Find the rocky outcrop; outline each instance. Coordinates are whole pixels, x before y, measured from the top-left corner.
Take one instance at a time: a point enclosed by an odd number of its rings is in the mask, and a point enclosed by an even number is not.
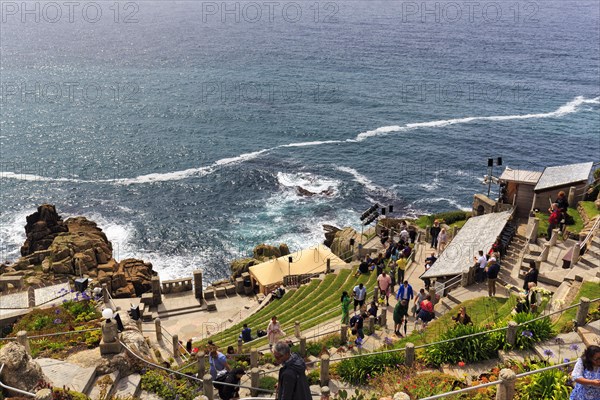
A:
[[[249,271],[249,267],[256,265],[261,262],[253,258],[241,258],[243,259],[238,259],[231,262],[230,268],[232,273],[232,278],[234,279],[241,276],[244,273]]]
[[[27,237],[25,242],[21,249],[21,255],[25,257],[41,250],[46,250],[52,243],[54,239],[59,233],[68,231],[68,228],[56,211],[55,206],[48,204],[44,204],[39,206],[36,212],[26,217],[27,222],[25,229]]]
[[[7,274],[23,275],[29,284],[53,280],[57,276],[77,277],[81,275],[97,279],[101,284],[106,283],[115,297],[129,297],[138,296],[151,290],[151,278],[156,275],[151,264],[141,260],[129,259],[118,262],[112,257],[112,245],[102,230],[95,222],[83,217],[70,218],[63,222],[53,205],[44,204],[33,214],[27,217],[27,239],[21,250],[23,256],[12,265],[2,266],[3,273]]]
[[[249,271],[249,267],[256,265],[273,258],[289,255],[290,251],[287,244],[282,243],[277,247],[266,244],[257,245],[253,250],[253,257],[238,259],[231,261],[230,268],[232,273],[231,278],[235,279],[239,277],[244,273]]]
[[[31,392],[40,380],[47,381],[46,377],[43,373],[41,367],[35,362],[31,358],[27,353],[24,347],[15,342],[10,342],[0,349],[0,364],[5,364],[0,379],[7,385],[22,390]]]
[[[331,248],[333,242],[335,238],[337,231],[338,233],[341,229],[331,225],[323,225],[324,233],[325,236],[324,245],[330,248]]]
[[[331,243],[330,248],[333,253],[339,257],[345,260],[351,257],[354,251],[358,250],[358,245],[360,242],[360,233],[356,232],[352,227],[346,227],[342,229],[335,232],[334,237]],[[354,245],[350,244],[351,239],[354,239]]]

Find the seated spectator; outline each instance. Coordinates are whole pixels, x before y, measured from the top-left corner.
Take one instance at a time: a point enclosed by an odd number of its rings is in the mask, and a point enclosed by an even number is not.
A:
[[[371,301],[370,307],[367,312],[368,312],[368,314],[373,316],[373,317],[377,318],[377,314],[378,310],[377,304],[373,301],[372,303]]]
[[[452,321],[453,320],[458,324],[468,325],[472,325],[473,324],[471,319],[466,312],[466,308],[464,306],[460,308],[459,312],[456,316],[452,317]]]
[[[251,330],[248,326],[247,324],[244,324],[241,332],[240,337],[244,342],[249,342],[253,340],[251,334]]]

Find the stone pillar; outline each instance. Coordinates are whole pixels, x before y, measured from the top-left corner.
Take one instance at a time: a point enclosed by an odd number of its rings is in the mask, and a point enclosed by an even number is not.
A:
[[[31,350],[27,333],[27,331],[19,331],[16,336],[17,340],[18,343],[24,347],[27,353],[27,354],[31,356]]]
[[[579,242],[578,242],[573,245],[571,263],[571,267],[572,267],[579,261],[581,248],[580,246],[581,246]]]
[[[250,352],[250,366],[253,368],[257,368],[258,366],[258,352],[256,348],[252,348]]]
[[[194,290],[194,294],[196,299],[198,299],[202,300],[203,298],[203,274],[202,270],[194,270],[193,272]]]
[[[534,260],[536,267],[536,268],[539,272],[541,267],[541,262],[542,262],[540,258],[536,258],[538,259]]]
[[[497,388],[496,400],[512,400],[515,394],[516,375],[515,372],[510,369],[505,368],[505,369],[500,370],[499,377],[501,382]]]
[[[544,243],[542,251],[540,257],[540,261],[544,262],[547,261],[548,258],[551,245],[549,242],[545,242],[547,243]]]
[[[103,300],[104,304],[108,304],[110,300],[109,296],[108,285],[105,283],[103,283],[102,286],[102,292]]]
[[[452,228],[452,234],[450,239],[452,239],[456,236],[457,232],[457,228],[458,227],[454,226]]]
[[[571,205],[571,207],[575,207],[576,206],[575,195],[576,188],[572,186],[569,189],[568,197],[567,198],[569,205]]]
[[[373,302],[374,300],[377,304],[379,292],[379,288],[376,286],[374,287],[373,298]]]
[[[464,287],[465,287],[469,285],[469,272],[463,272],[461,275],[461,286]]]
[[[251,371],[251,385],[249,385],[253,388],[257,388],[259,384],[260,375],[259,374],[259,369],[257,368],[252,368]],[[258,395],[258,391],[255,389],[251,389],[250,393],[252,397],[256,397]]]
[[[238,338],[237,343],[237,354],[242,354],[243,350],[243,340],[240,338]]]
[[[140,317],[139,319],[135,321],[136,323],[136,325],[137,329],[141,332],[139,333],[143,333],[143,329],[142,320]]]
[[[430,226],[426,226],[425,231],[425,241],[428,243],[430,243],[431,239],[430,232]]]
[[[322,386],[320,390],[321,397],[319,398],[322,400],[329,400],[330,398],[330,388],[327,386]]]
[[[415,345],[412,343],[407,343],[405,347],[405,365],[408,367],[412,367],[415,359]]]
[[[375,320],[376,318],[374,316],[370,315],[368,319],[368,324],[367,326],[370,332],[374,332],[375,330]]]
[[[35,394],[35,400],[52,400],[53,398],[53,394],[51,390],[49,389],[40,389],[42,390],[38,390]]]
[[[214,400],[214,394],[213,389],[212,376],[209,374],[205,374],[202,379],[203,379],[203,394],[210,400]]]
[[[304,357],[306,357],[306,340],[307,340],[305,336],[302,336],[300,339],[300,347],[299,351],[301,356]]]
[[[159,342],[162,341],[162,331],[161,322],[160,318],[157,317],[154,322],[155,322],[156,339],[158,343]],[[201,376],[203,375],[198,375]]]
[[[34,288],[30,286],[27,290],[28,294],[28,307],[31,308],[35,307],[36,305],[35,296],[35,292]]]
[[[340,329],[340,334],[342,346],[343,345],[348,342],[348,334],[347,336],[348,329],[348,325],[343,324]]]
[[[329,362],[330,358],[329,356],[325,354],[325,355],[321,356],[320,377],[320,382],[321,386],[328,386],[330,378],[329,375]]]
[[[585,324],[586,318],[589,311],[590,304],[590,300],[589,299],[585,297],[581,297],[580,300],[580,304],[577,310],[576,319],[576,323],[578,327],[580,326],[584,326]]]
[[[533,218],[532,222],[532,226],[531,229],[532,229],[530,237],[530,243],[534,243],[537,241],[540,219],[536,217],[537,218]]]
[[[552,235],[549,242],[551,246],[555,246],[557,242],[558,237],[560,233],[560,230],[558,229],[553,229],[552,231]]]
[[[430,295],[432,304],[435,306],[437,303],[437,299],[435,287],[435,281],[433,280],[432,279],[428,294]]]
[[[203,351],[199,351],[196,356],[197,358],[197,362],[198,376],[204,376],[206,367],[205,362],[205,354]]]
[[[116,322],[113,318],[109,320],[104,320],[102,323],[102,339],[100,343],[100,351],[101,355],[110,354],[115,354],[121,352],[121,344],[118,340],[118,327]]]
[[[509,321],[508,323],[506,335],[506,342],[512,346],[514,346],[516,342],[517,330],[518,324],[514,321]]]
[[[327,274],[331,273],[331,260],[328,258],[327,257],[326,264],[326,272]]]
[[[300,327],[300,323],[301,322],[297,321],[295,323],[295,336],[298,338],[300,338],[301,334]]]
[[[151,278],[152,294],[152,305],[155,306],[162,303],[160,278],[157,276]]]
[[[176,358],[178,357],[180,353],[178,335],[176,334],[175,333],[172,337],[172,343],[173,357]]]
[[[381,307],[380,320],[380,326],[383,328],[387,328],[387,308],[385,307]],[[371,334],[375,333],[372,330]]]

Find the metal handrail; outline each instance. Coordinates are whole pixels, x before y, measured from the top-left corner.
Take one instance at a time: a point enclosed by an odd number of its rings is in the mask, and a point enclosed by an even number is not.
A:
[[[180,349],[180,355],[183,355],[186,360],[190,358],[192,356],[191,355],[187,350],[185,346],[178,342],[178,345]],[[166,334],[170,339],[171,344],[173,341],[173,336],[166,328],[162,327],[161,326],[161,330],[164,336]]]
[[[468,392],[474,390],[482,389],[483,388],[497,385],[502,383],[502,380],[496,380],[498,381],[489,382],[487,383],[469,387],[462,389],[444,393],[419,399],[420,400],[432,400],[454,395]],[[537,369],[516,375],[516,379],[521,378],[529,375],[533,375],[542,372],[574,364],[577,362],[575,361],[570,361],[568,362],[559,364],[548,367]]]
[[[580,244],[580,249],[583,249],[585,245],[589,242],[594,235],[596,230],[597,230],[600,225],[600,218],[598,218],[591,229],[588,233],[586,237]]]
[[[26,396],[33,397],[37,396],[35,394],[12,387],[5,384],[0,380],[0,387],[1,387],[8,390],[13,391],[20,394]],[[0,364],[0,377],[4,366],[4,364]]]

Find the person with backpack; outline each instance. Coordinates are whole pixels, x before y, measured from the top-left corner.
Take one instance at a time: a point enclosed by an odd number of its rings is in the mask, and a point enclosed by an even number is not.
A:
[[[213,386],[217,389],[220,400],[230,400],[235,398],[239,398],[239,386],[231,386],[234,385],[239,385],[241,380],[245,373],[244,368],[239,367],[217,377],[213,382]],[[222,383],[230,384],[228,385],[223,385]]]

